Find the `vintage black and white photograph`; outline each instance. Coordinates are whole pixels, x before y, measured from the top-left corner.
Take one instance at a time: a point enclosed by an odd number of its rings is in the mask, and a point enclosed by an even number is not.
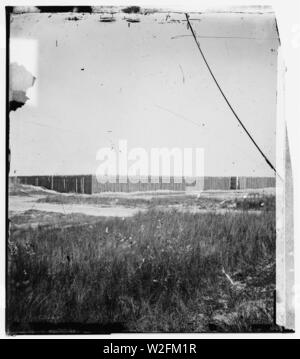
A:
[[[294,306],[290,294],[293,283],[293,256],[292,177],[288,140],[283,110],[284,77],[285,69],[281,53],[280,31],[274,10],[270,6],[222,7],[189,12],[140,6],[75,6],[12,6],[6,8],[7,34],[7,112],[8,210],[6,297],[6,329],[8,334],[206,333],[275,333],[294,330]]]

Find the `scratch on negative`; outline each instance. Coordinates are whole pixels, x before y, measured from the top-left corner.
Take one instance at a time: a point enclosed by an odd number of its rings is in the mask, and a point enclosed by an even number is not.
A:
[[[185,82],[185,78],[183,70],[181,65],[179,64],[180,69],[182,74],[182,80],[184,84]]]

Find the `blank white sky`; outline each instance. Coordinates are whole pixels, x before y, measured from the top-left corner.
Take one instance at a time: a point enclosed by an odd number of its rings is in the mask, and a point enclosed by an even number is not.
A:
[[[11,39],[37,40],[37,56],[35,69],[37,95],[23,107],[10,114],[11,174],[65,174],[94,173],[97,166],[96,155],[99,148],[115,143],[120,139],[127,139],[129,147],[143,147],[148,150],[152,147],[203,147],[205,152],[205,175],[238,175],[271,176],[272,172],[236,121],[210,76],[185,22],[165,22],[166,14],[139,16],[141,23],[132,23],[129,28],[123,14],[115,15],[117,21],[110,23],[100,23],[100,14],[86,15],[79,21],[65,21],[70,14],[25,14],[15,16],[11,25]],[[274,15],[215,14],[191,15],[192,23],[197,35],[206,37],[199,39],[202,48],[220,84],[239,116],[273,164],[275,164],[277,51],[278,44]],[[20,64],[24,64],[24,52],[16,51],[14,46],[12,58]],[[183,14],[171,14],[171,19],[185,19]]]

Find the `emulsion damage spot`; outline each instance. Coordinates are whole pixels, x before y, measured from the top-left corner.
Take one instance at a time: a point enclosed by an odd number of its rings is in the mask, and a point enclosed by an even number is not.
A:
[[[24,106],[24,105],[29,98],[26,96],[26,92],[29,88],[33,86],[36,78],[23,66],[15,63],[10,64],[9,79],[9,111],[16,111],[20,107]]]

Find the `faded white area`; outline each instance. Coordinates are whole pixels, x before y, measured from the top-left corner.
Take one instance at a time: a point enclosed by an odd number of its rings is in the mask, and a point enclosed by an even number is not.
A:
[[[278,85],[277,89],[278,93],[277,116],[277,137],[276,145],[277,151],[276,162],[277,170],[281,177],[277,179],[276,194],[276,275],[276,320],[277,324],[287,329],[295,330],[295,292],[294,237],[293,179],[291,161],[289,150],[289,143],[285,118],[285,75],[286,69],[281,49],[278,58]]]
[[[35,39],[18,38],[10,37],[10,63],[15,63],[24,66],[29,73],[35,77],[34,86],[29,87],[26,93],[29,99],[26,103],[26,106],[37,106],[38,100],[38,76],[39,78],[38,69],[38,41]]]
[[[11,28],[12,37],[31,39],[38,41],[38,102],[36,107],[25,106],[11,114],[11,173],[19,175],[26,174],[62,174],[95,173],[97,167],[96,154],[100,147],[113,146],[120,139],[127,139],[130,147],[143,147],[148,151],[153,147],[196,147],[205,149],[205,175],[272,176],[272,172],[236,121],[212,80],[206,68],[184,19],[184,14],[160,13],[148,15],[133,15],[141,21],[129,24],[126,19],[129,15],[115,14],[116,21],[111,23],[99,22],[100,14],[74,14],[33,14],[15,15]],[[200,43],[218,80],[237,113],[270,160],[275,164],[276,106],[276,67],[278,42],[274,14],[209,14],[191,14],[191,21],[196,32],[200,37]],[[66,17],[79,16],[81,21],[66,21]]]

